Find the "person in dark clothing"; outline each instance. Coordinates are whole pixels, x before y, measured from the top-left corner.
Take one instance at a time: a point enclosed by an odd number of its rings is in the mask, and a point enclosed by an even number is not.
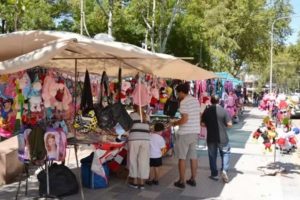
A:
[[[227,173],[229,167],[230,153],[230,149],[229,140],[227,132],[227,127],[232,127],[232,123],[231,119],[226,110],[219,105],[219,100],[218,96],[212,96],[211,101],[212,105],[204,111],[202,116],[201,125],[207,128],[207,142],[209,161],[211,173],[210,179],[214,180],[218,180],[217,157],[218,150],[220,153],[222,164],[221,171],[222,171],[221,175],[225,183],[229,182],[229,179]]]

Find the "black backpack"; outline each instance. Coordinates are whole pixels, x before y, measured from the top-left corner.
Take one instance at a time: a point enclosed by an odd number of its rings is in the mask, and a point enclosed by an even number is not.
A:
[[[49,183],[50,193],[49,195],[58,197],[70,195],[78,193],[79,188],[77,180],[75,175],[69,168],[64,165],[58,165],[57,163],[53,163],[49,168]],[[42,170],[37,176],[39,183],[39,194],[42,196],[47,195],[47,189],[46,174],[45,170]]]
[[[175,95],[174,89],[173,88],[172,94],[166,102],[164,108],[164,112],[163,110],[164,115],[171,116],[169,117],[174,117],[179,107],[179,102]]]

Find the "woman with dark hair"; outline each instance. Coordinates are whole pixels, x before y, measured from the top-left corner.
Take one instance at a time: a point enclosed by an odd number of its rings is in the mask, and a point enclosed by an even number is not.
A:
[[[133,106],[134,111],[130,115],[133,120],[133,125],[130,131],[128,140],[129,150],[129,177],[133,180],[129,182],[129,186],[133,188],[137,188],[144,189],[144,180],[148,179],[149,175],[150,168],[149,164],[150,154],[150,131],[149,118],[146,113],[144,109],[138,105]]]

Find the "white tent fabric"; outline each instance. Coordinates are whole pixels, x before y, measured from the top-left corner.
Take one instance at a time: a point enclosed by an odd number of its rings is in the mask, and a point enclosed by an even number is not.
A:
[[[23,31],[0,35],[0,74],[5,74],[12,73],[37,66],[42,66],[54,68],[68,72],[74,72],[75,62],[75,57],[77,60],[77,68],[79,72],[83,72],[87,69],[92,73],[100,74],[105,69],[109,76],[114,76],[118,74],[118,69],[121,65],[123,75],[126,76],[134,75],[138,72],[150,73],[162,78],[172,78],[186,80],[199,80],[217,77],[214,73],[207,71],[189,63],[170,55],[153,53],[136,46],[130,44],[100,40],[94,40],[78,34],[66,32],[48,31]]]

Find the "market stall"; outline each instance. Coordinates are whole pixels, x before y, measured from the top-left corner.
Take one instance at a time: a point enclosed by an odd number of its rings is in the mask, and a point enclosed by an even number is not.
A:
[[[85,125],[79,124],[80,129],[84,126],[85,130],[79,130],[74,127],[73,119],[79,116],[78,99],[80,95],[78,74],[87,71],[92,74],[101,74],[104,70],[110,78],[118,75],[124,77],[132,77],[139,73],[149,74],[164,78],[173,78],[189,80],[194,79],[200,80],[215,77],[214,74],[172,56],[161,54],[155,54],[135,46],[117,42],[90,39],[73,33],[44,31],[29,31],[0,35],[0,74],[4,84],[3,91],[3,102],[9,111],[15,106],[14,116],[8,120],[10,128],[10,134],[19,134],[22,145],[19,152],[21,160],[25,162],[29,161],[36,164],[42,164],[46,161],[52,160],[63,161],[65,156],[66,140],[69,133],[75,133],[76,141],[72,144],[77,145],[79,140],[83,141],[87,135],[78,133],[87,131],[92,133],[92,143],[100,144],[99,148],[105,157],[109,155],[111,160],[124,149],[123,143],[119,142],[114,146],[115,134],[105,134],[113,130],[100,129],[100,134],[96,131],[95,122],[96,116],[88,112],[86,117],[82,114],[81,118],[88,118],[89,122]],[[120,78],[116,85],[120,100],[122,82]],[[56,145],[56,151],[47,150],[50,139],[52,145]],[[35,146],[41,144],[36,141],[37,137],[41,138],[37,141],[44,142],[44,148]],[[35,147],[30,149],[29,143]],[[110,143],[104,149],[105,143]],[[113,132],[116,132],[115,123]],[[43,153],[37,152],[40,149]],[[49,194],[49,187],[46,192]],[[16,100],[11,103],[11,99]],[[119,74],[122,69],[122,75]],[[36,68],[36,66],[44,66]]]

